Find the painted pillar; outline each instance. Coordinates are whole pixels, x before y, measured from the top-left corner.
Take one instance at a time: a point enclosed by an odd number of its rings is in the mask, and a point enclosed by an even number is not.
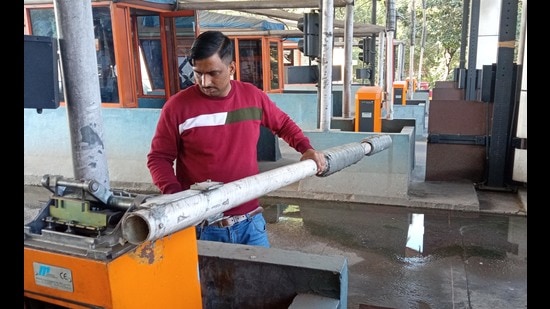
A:
[[[95,180],[108,189],[110,188],[104,137],[103,122],[101,107],[101,96],[98,75],[92,7],[91,0],[78,1],[68,0],[55,0],[54,3],[62,69],[64,83],[65,99],[67,105],[68,119],[71,140],[74,175],[75,179]]]

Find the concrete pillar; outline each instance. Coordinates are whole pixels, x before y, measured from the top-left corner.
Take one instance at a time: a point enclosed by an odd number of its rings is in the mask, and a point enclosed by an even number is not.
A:
[[[351,86],[353,78],[352,52],[353,42],[353,20],[354,16],[353,12],[354,6],[351,0],[346,6],[346,21],[344,31],[345,35],[344,36],[345,43],[344,48],[345,57],[344,58],[345,65],[344,66],[344,70],[342,100],[342,118],[351,118],[351,114],[350,109],[354,106],[354,102],[352,96]]]
[[[105,145],[103,137],[103,121],[101,111],[101,99],[98,70],[91,0],[78,1],[68,0],[55,0],[54,5],[63,75],[65,96],[67,107],[71,140],[74,175],[75,179],[95,180],[108,189],[110,188]]]
[[[319,60],[320,66],[320,76],[319,80],[320,90],[320,127],[321,131],[326,131],[330,130],[330,123],[332,116],[332,69],[333,59],[332,55],[333,51],[333,44],[334,2],[331,0],[321,0],[321,9],[322,19],[320,33],[321,45],[321,56]]]
[[[512,180],[527,183],[527,102],[527,24],[526,20],[527,4],[527,0],[524,0],[522,10],[521,28],[519,44],[520,45],[518,53],[518,64],[522,64],[522,72],[521,87],[517,126],[515,134],[518,138],[525,140],[525,149],[517,148],[514,151],[514,159]]]

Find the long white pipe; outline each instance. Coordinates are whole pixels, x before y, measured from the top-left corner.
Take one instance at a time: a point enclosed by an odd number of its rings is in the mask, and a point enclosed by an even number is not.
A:
[[[386,44],[385,32],[380,32],[378,36],[378,59],[377,63],[379,75],[378,73],[378,85],[383,89],[385,89],[385,84],[386,84],[385,80],[386,76],[385,69],[385,42]],[[385,103],[385,98],[384,101]]]
[[[423,57],[426,40],[426,30],[427,32],[426,25],[426,0],[422,0],[422,25],[420,53],[419,58],[418,75],[418,79],[417,88],[420,89],[422,74]]]
[[[415,0],[410,3],[411,9],[411,34],[410,38],[409,61],[409,75],[407,95],[406,98],[409,99],[413,99],[413,94],[416,90],[414,86],[414,62],[415,42],[416,30],[415,32],[416,23],[416,19]]]
[[[92,6],[91,0],[80,1],[78,6],[73,0],[55,0],[54,4],[59,48],[62,67],[63,85],[71,140],[74,178],[79,179],[93,179],[106,188],[110,189],[109,172],[107,161],[107,153],[105,149],[100,86],[98,76],[98,64],[95,46]]]
[[[393,106],[394,102],[393,93],[394,69],[393,63],[394,57],[393,47],[394,33],[393,31],[387,31],[386,44],[386,85],[385,83],[386,93],[384,103],[385,115],[385,119],[393,120]]]
[[[385,119],[389,120],[393,120],[393,93],[394,71],[394,50],[393,52],[394,44],[394,36],[396,29],[396,21],[397,17],[395,4],[395,0],[388,0],[387,3],[386,36],[386,72],[385,97],[383,103],[383,108],[385,111]]]
[[[137,244],[158,239],[199,223],[205,219],[223,212],[251,200],[310,176],[317,175],[316,163],[309,159],[278,168],[209,189],[199,190],[192,189],[173,194],[161,195],[150,198],[140,205],[136,211],[130,212],[122,219],[122,235],[129,243]],[[391,137],[387,135],[370,136],[359,143],[352,143],[336,147],[323,151],[327,161],[327,169],[319,176],[325,177],[357,162],[367,155],[371,155],[390,147],[392,143]]]
[[[352,114],[349,110],[353,110],[353,106],[352,89],[351,85],[353,80],[353,73],[352,52],[354,33],[353,23],[354,17],[354,0],[349,0],[346,6],[345,26],[344,31],[344,42],[345,40],[344,51],[345,56],[344,59],[343,85],[342,100],[342,118],[351,118]]]

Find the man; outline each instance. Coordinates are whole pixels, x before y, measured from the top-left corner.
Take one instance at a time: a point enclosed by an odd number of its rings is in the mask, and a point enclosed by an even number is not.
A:
[[[189,189],[191,185],[209,180],[217,182],[227,183],[258,174],[257,145],[260,134],[260,125],[265,126],[295,149],[302,154],[301,160],[311,159],[316,162],[318,173],[325,171],[326,161],[324,154],[315,150],[308,139],[294,121],[274,104],[264,92],[251,84],[233,80],[232,76],[236,69],[233,57],[233,48],[231,40],[219,31],[208,31],[199,35],[193,43],[189,57],[193,68],[195,84],[170,97],[162,109],[147,159],[147,164],[154,183],[163,194],[170,194]],[[258,199],[254,199],[224,212],[219,220],[206,220],[196,226],[197,239],[263,246],[270,247],[265,222]],[[176,165],[174,174],[173,161]]]

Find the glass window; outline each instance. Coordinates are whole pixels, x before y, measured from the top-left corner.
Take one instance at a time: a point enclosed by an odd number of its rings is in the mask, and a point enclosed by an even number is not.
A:
[[[96,52],[98,65],[98,75],[100,86],[101,100],[105,103],[119,103],[115,57],[114,59],[114,48],[110,12],[109,7],[93,7],[92,9],[94,28]],[[55,18],[53,8],[29,9],[30,20],[32,29],[32,35],[53,37],[57,37]],[[60,87],[61,100],[64,100],[61,80]]]
[[[101,98],[102,102],[117,103],[119,102],[118,87],[114,49],[110,11],[109,7],[92,7],[93,16],[93,20],[96,51],[98,66],[98,74],[100,85]]]
[[[184,89],[191,86],[195,83],[193,67],[190,63],[188,56],[178,56],[178,69],[180,85],[180,89]]]
[[[39,36],[45,36],[57,38],[56,26],[55,22],[55,18],[53,9],[30,9],[30,16],[32,28],[32,34]]]
[[[239,57],[240,79],[242,81],[251,83],[257,86],[258,88],[263,90],[263,86],[262,53],[262,44],[260,39],[238,39]]]
[[[141,74],[142,88],[142,95],[165,95],[166,88],[164,76],[163,53],[160,32],[160,18],[164,18],[167,38],[167,43],[170,47],[167,53],[169,69],[168,75],[179,78],[178,86],[174,85],[180,89],[184,89],[194,84],[193,70],[188,60],[189,51],[195,36],[195,17],[193,12],[187,12],[183,14],[191,14],[191,16],[165,17],[161,17],[157,15],[136,16],[140,61],[139,66]],[[170,70],[172,65],[174,65],[174,71]],[[174,38],[170,37],[174,34]]]
[[[164,72],[162,60],[162,49],[160,37],[160,20],[159,16],[137,16],[137,27],[140,58],[140,68],[142,80],[143,91],[143,95],[164,95],[165,91]]]
[[[270,68],[271,72],[270,77],[270,90],[277,89],[277,91],[280,87],[279,61],[279,54],[278,43],[276,42],[270,42],[270,47],[269,51],[270,57]]]
[[[175,17],[176,35],[176,54],[178,63],[179,87],[180,89],[184,89],[194,84],[194,73],[192,65],[189,62],[188,57],[190,54],[190,50],[195,37],[195,16]]]

